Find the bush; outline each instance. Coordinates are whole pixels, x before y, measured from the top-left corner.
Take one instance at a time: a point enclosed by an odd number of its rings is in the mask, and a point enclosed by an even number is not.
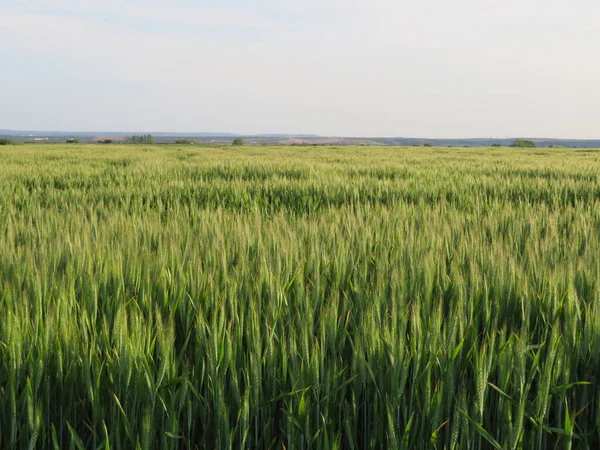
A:
[[[0,145],[14,145],[15,143],[15,142],[10,140],[6,138],[0,138]]]
[[[80,140],[78,139],[67,139],[66,142],[68,144],[75,144],[80,143]]]
[[[244,144],[244,140],[241,138],[236,138],[232,143],[232,145],[237,146],[243,146]]]
[[[511,146],[511,147],[522,148],[535,148],[536,146],[534,142],[529,140],[519,139],[515,140]]]

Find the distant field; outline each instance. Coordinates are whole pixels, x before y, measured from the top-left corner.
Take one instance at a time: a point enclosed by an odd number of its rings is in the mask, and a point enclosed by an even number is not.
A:
[[[600,448],[600,149],[472,149],[376,147],[227,147],[100,145],[23,145],[0,147],[0,449],[43,448],[128,449],[169,448],[377,449]]]

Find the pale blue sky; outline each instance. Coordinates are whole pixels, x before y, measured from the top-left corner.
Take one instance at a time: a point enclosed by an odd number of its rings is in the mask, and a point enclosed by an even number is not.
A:
[[[600,138],[600,2],[589,0],[344,0],[168,1],[66,0],[0,0],[0,128],[84,131],[222,131],[242,133],[306,133],[354,136],[493,137],[516,136],[580,138]]]

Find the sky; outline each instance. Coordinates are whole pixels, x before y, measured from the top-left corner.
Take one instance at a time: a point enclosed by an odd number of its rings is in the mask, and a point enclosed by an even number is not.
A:
[[[77,131],[287,133],[352,136],[457,138],[462,137],[523,137],[600,138],[600,3],[596,0],[239,0],[144,0],[0,0],[0,129]]]

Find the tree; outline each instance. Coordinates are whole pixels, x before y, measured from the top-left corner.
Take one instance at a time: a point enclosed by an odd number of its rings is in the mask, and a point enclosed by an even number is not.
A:
[[[536,146],[534,142],[530,140],[518,139],[516,140],[515,140],[511,146],[511,147],[520,148],[535,148]]]
[[[13,145],[16,143],[6,138],[0,138],[0,145]]]
[[[71,138],[72,139],[68,139],[67,138],[66,143],[71,144],[81,143],[79,139]]]
[[[126,143],[137,144],[153,144],[154,142],[153,138],[151,134],[146,134],[148,135],[134,135],[126,137],[125,141]]]
[[[244,144],[244,140],[241,138],[237,138],[233,141],[232,145],[237,146],[243,146]]]

